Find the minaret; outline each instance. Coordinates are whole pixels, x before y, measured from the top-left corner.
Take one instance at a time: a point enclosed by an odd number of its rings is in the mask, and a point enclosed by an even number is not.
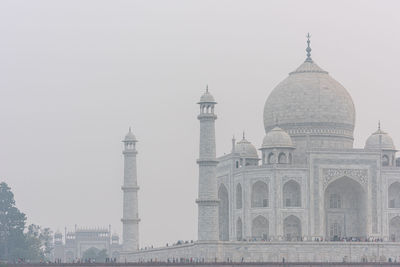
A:
[[[201,97],[199,103],[200,107],[200,113],[198,116],[200,123],[200,141],[199,158],[197,162],[199,166],[199,189],[198,198],[196,202],[198,205],[198,241],[215,241],[219,240],[218,208],[219,202],[217,192],[216,169],[217,162],[216,157],[215,130],[215,121],[217,117],[214,113],[214,107],[216,103],[212,95],[208,91],[208,85],[206,91]]]
[[[139,222],[140,220],[138,214],[138,192],[139,188],[137,184],[137,178],[136,157],[137,153],[136,146],[137,141],[130,128],[129,131],[122,142],[124,143],[124,149],[123,153],[124,157],[124,180],[122,188],[123,192],[123,216],[122,220],[123,226],[123,251],[135,251],[139,249]]]

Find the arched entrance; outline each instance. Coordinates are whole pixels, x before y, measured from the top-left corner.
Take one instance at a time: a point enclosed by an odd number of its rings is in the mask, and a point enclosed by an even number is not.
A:
[[[259,215],[253,220],[252,225],[252,238],[258,241],[263,240],[268,240],[269,230],[269,223],[267,219],[263,216]]]
[[[389,186],[388,193],[388,207],[391,208],[400,208],[400,183],[398,182],[394,182]]]
[[[324,200],[326,235],[326,239],[332,241],[338,241],[344,238],[346,239],[359,240],[360,241],[365,239],[367,235],[367,226],[366,195],[361,185],[353,179],[346,177],[342,177],[329,184],[325,191]]]
[[[291,180],[287,182],[286,182],[283,187],[283,206],[286,207],[301,207],[301,193],[300,184],[295,181]]]
[[[236,209],[241,209],[242,207],[242,187],[240,183],[238,185],[237,183],[236,190]]]
[[[239,217],[236,224],[236,236],[238,241],[241,241],[243,238],[242,229],[243,227],[241,218]]]
[[[268,186],[265,182],[259,181],[257,181],[257,182],[253,184],[252,189],[251,202],[251,206],[252,208],[259,207],[268,207],[269,205],[269,197]]]
[[[228,192],[226,188],[223,184],[221,184],[218,191],[219,205],[219,239],[222,241],[228,241],[229,239],[229,197]]]
[[[293,215],[291,215],[285,218],[283,227],[284,233],[284,239],[287,241],[301,241],[301,222],[299,218]]]
[[[400,217],[398,216],[395,217],[390,220],[389,231],[389,233],[390,241],[395,242],[399,242],[400,240]]]

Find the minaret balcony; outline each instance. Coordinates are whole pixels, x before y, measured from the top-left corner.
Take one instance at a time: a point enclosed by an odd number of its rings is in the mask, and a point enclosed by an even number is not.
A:
[[[126,219],[128,218],[123,218],[122,217],[121,222],[126,223],[139,223],[141,220],[138,218]]]
[[[125,192],[134,192],[139,190],[141,188],[138,186],[122,186],[121,189]]]
[[[199,114],[197,118],[200,120],[215,120],[217,119],[217,115],[216,115],[213,113],[202,113],[200,114]]]
[[[220,162],[214,158],[203,158],[201,159],[197,159],[196,163],[203,165],[209,165],[214,166],[218,164]]]

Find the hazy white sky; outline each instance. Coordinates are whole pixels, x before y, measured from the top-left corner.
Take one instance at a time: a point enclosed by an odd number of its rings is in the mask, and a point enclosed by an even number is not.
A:
[[[249,140],[259,147],[264,135],[262,117],[265,100],[275,86],[305,60],[306,32],[312,33],[312,58],[347,88],[353,99],[357,110],[355,140],[355,147],[362,147],[369,134],[376,130],[378,120],[382,120],[382,126],[395,140],[396,145],[400,146],[399,100],[400,52],[400,1],[164,1],[21,1],[12,0],[0,2],[0,179],[12,187],[19,208],[27,214],[29,222],[61,230],[75,226],[106,226],[110,223],[114,231],[121,233],[123,160],[121,142],[130,125],[138,139],[138,180],[141,188],[139,197],[141,245],[161,245],[181,239],[197,239],[197,209],[196,202],[198,176],[197,165],[199,129],[196,104],[207,83],[217,102],[217,150],[219,155],[230,151],[232,135],[240,136],[244,129]]]

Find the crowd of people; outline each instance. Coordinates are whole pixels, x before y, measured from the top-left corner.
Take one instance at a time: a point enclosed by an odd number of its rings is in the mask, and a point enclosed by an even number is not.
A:
[[[384,242],[384,238],[368,237],[340,237],[336,236],[332,238],[328,239],[324,239],[323,237],[315,237],[311,239],[304,237],[299,236],[299,237],[296,236],[292,237],[283,237],[271,238],[263,237],[265,238],[258,237],[254,237],[247,239],[242,239],[237,241],[244,242]],[[166,247],[176,246],[195,243],[193,240],[188,240],[184,241],[179,239],[177,242],[171,244],[166,242]],[[156,248],[152,245],[151,245],[140,248],[140,250],[150,250]]]
[[[280,242],[284,241],[289,242],[339,242],[384,242],[384,238],[368,237],[344,237],[336,236],[334,237],[329,239],[325,239],[322,237],[315,237],[311,239],[304,237],[289,237],[267,238],[253,237],[249,239],[243,239],[237,241],[250,242]],[[395,242],[392,239],[391,242]]]
[[[195,242],[192,240],[188,241],[190,240],[182,241],[184,240],[179,240],[176,242],[171,244],[167,243],[166,242],[166,247],[175,246],[176,246],[187,244],[191,244]],[[153,245],[149,245],[147,246],[146,246],[142,248],[139,249],[141,250],[147,250],[154,249],[154,246]]]

